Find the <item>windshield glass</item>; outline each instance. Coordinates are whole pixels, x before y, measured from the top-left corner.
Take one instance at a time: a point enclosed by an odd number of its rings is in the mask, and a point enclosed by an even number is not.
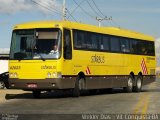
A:
[[[17,30],[13,31],[11,48],[10,59],[18,60],[37,59],[43,59],[41,60],[50,59],[56,59],[60,58],[61,52],[61,31],[58,29],[37,29],[35,30]]]

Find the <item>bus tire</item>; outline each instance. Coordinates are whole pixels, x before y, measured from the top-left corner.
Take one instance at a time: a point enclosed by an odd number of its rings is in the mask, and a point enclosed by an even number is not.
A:
[[[133,92],[141,92],[142,88],[142,76],[138,75],[138,76],[135,82],[136,82],[134,87],[133,88]]]
[[[0,81],[0,89],[4,89],[5,87],[5,83],[2,81]]]
[[[75,88],[74,86],[72,93],[74,98],[75,97],[79,97],[80,95],[81,90],[84,88],[84,79],[82,77],[80,80],[79,76],[76,80],[75,84]]]
[[[41,94],[41,91],[37,90],[33,90],[35,91],[32,91],[33,97],[36,98],[40,98]]]
[[[132,76],[130,75],[127,80],[127,87],[124,87],[124,91],[128,93],[132,92],[133,90],[133,80],[134,80]]]

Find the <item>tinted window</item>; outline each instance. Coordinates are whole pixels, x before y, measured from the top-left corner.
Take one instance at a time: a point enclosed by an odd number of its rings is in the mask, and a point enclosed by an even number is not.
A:
[[[131,45],[130,43],[131,49],[131,53],[136,53],[134,54],[138,53],[138,41],[136,40],[131,40]]]
[[[72,59],[72,51],[71,38],[70,30],[64,29],[64,58],[67,59]]]
[[[91,32],[86,32],[86,49],[92,50],[97,49],[97,45],[99,45],[95,42],[97,42],[96,39],[96,34],[90,33]]]
[[[120,52],[120,43],[118,37],[111,37],[110,39],[111,47],[111,51],[116,52]]]
[[[74,45],[74,49],[88,50],[105,51],[121,53],[126,53],[142,55],[155,55],[154,44],[154,42],[153,42],[142,40],[127,38],[126,38],[115,36],[106,35],[90,32],[78,30],[73,30]]]
[[[131,43],[131,53],[138,54],[142,54],[143,55],[147,54],[146,51],[146,45],[144,41],[136,40],[132,40]]]
[[[154,42],[139,40],[133,40],[135,39],[131,40],[131,45],[130,43],[131,47],[131,53],[145,55],[149,55],[154,56],[155,55]]]
[[[100,35],[93,33],[91,33],[89,34],[91,39],[90,40],[91,42],[90,43],[91,49],[96,50],[98,50],[99,46]]]
[[[110,40],[109,36],[105,35],[103,35],[102,38],[100,46],[100,49],[103,50],[109,51],[110,47],[109,49],[110,41]]]
[[[121,51],[125,53],[129,53],[130,51],[129,39],[123,38],[121,38]]]
[[[155,56],[155,51],[154,42],[147,42],[146,48],[147,50],[147,55]]]
[[[81,31],[74,30],[73,36],[74,38],[74,48],[79,49],[85,49],[86,48],[85,41],[85,33],[83,32],[79,32]]]
[[[88,32],[82,31],[74,30],[73,34],[74,42],[74,48],[77,49],[81,49],[94,50],[98,50],[99,46],[100,35],[99,35],[95,33]]]

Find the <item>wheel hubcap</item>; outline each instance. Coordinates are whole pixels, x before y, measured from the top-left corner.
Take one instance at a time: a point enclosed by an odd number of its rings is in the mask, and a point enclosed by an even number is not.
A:
[[[79,90],[83,89],[82,88],[81,86],[82,82],[83,81],[79,80]]]
[[[140,77],[137,81],[137,87],[140,88],[141,88],[142,82],[141,84],[141,80]]]
[[[79,82],[79,90],[82,90],[84,87],[84,79],[80,79]]]
[[[131,78],[129,78],[128,82],[128,86],[131,90],[132,89],[133,83]]]
[[[4,88],[4,86],[5,86],[3,82],[0,82],[0,89]]]

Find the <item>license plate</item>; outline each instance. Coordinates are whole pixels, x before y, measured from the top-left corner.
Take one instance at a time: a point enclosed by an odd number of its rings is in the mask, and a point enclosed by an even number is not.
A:
[[[38,87],[37,84],[36,84],[30,83],[32,84],[27,84],[27,87],[30,88],[37,88]]]

